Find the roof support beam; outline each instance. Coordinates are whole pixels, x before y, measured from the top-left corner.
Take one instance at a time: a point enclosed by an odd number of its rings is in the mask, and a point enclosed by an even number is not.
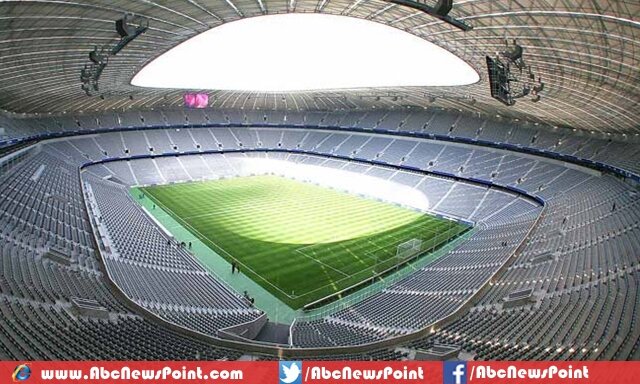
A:
[[[385,1],[399,5],[422,11],[457,28],[464,31],[468,31],[472,29],[471,26],[461,21],[448,16],[451,6],[450,2],[440,0],[435,8],[421,2],[412,0],[385,0]]]

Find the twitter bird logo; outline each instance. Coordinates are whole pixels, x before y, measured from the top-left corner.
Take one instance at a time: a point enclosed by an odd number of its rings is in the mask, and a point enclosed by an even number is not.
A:
[[[299,361],[281,361],[279,368],[279,384],[302,384],[302,379],[301,375],[302,371],[302,363]]]

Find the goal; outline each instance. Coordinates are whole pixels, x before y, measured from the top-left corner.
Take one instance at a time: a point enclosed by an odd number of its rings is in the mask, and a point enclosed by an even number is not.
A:
[[[374,269],[375,274],[381,273],[398,266],[408,260],[412,259],[420,254],[422,246],[422,240],[416,238],[400,243],[396,248],[395,255],[391,249],[385,253],[378,255]]]
[[[421,252],[422,240],[415,238],[410,240],[409,240],[399,244],[397,247],[396,256],[397,261],[400,262],[404,261],[417,255]]]

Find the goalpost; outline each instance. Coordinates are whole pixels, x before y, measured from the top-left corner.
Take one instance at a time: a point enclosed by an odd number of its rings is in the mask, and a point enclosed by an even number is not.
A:
[[[401,243],[396,247],[396,251],[394,255],[378,256],[374,269],[374,273],[381,273],[419,255],[421,253],[423,241],[422,239],[414,238]]]
[[[399,244],[397,247],[396,256],[397,262],[401,262],[413,257],[420,253],[422,245],[422,239],[415,238],[410,240],[409,240]]]

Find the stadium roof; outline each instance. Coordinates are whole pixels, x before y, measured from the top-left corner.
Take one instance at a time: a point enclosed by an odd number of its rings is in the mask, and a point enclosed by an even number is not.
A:
[[[467,0],[455,1],[450,15],[472,26],[473,30],[465,32],[424,13],[383,0],[293,0],[281,1],[259,0],[181,0],[169,1],[123,0],[97,1],[33,0],[35,1],[0,1],[0,109],[16,113],[79,112],[182,106],[182,90],[144,89],[132,86],[130,82],[135,73],[147,63],[178,44],[206,30],[240,18],[286,12],[321,12],[363,18],[405,30],[451,51],[471,64],[481,76],[480,82],[472,85],[451,87],[414,87],[313,92],[269,93],[222,91],[211,91],[210,104],[216,108],[320,110],[419,107],[433,106],[514,118],[601,132],[640,133],[640,3],[636,0],[620,1],[568,0]],[[535,103],[522,98],[515,106],[507,107],[490,98],[484,57],[504,49],[504,40],[514,38],[524,47],[526,60],[546,84],[542,101]],[[149,30],[127,46],[116,56],[111,58],[100,79],[100,96],[89,97],[80,89],[80,71],[88,61],[88,53],[97,45],[115,44],[119,39],[113,23],[125,13],[132,13],[149,18]],[[418,63],[398,63],[397,71],[420,70]]]

